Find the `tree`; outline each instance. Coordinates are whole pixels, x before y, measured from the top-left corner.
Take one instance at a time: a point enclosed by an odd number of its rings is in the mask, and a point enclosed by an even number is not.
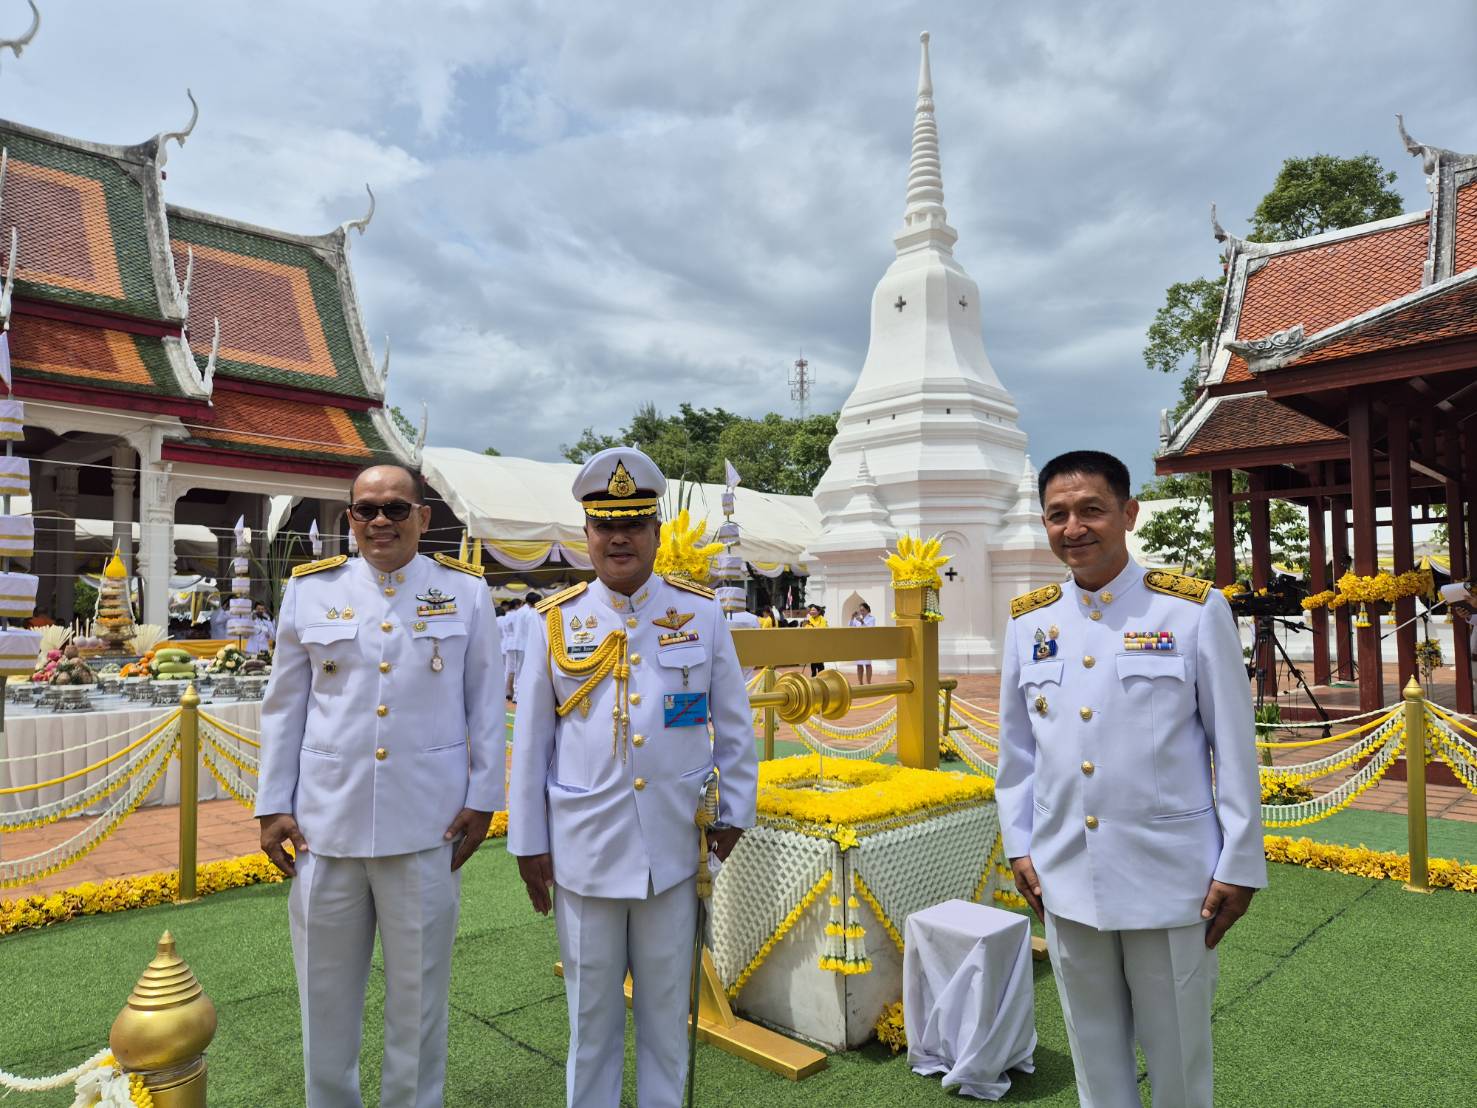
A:
[[[1211,487],[1208,473],[1168,475],[1144,484],[1138,499],[1148,502],[1167,499],[1184,500],[1177,507],[1157,512],[1136,530],[1147,553],[1181,567],[1181,572],[1204,578],[1214,578],[1214,553],[1210,524]],[[1273,499],[1269,505],[1272,561],[1304,574],[1308,568],[1308,535],[1304,511],[1290,502]],[[1233,503],[1233,544],[1238,554],[1237,579],[1249,577],[1251,518],[1249,502]],[[1249,486],[1245,473],[1233,473],[1233,492],[1245,492]]]
[[[501,456],[501,451],[492,446],[486,446],[481,453],[485,456],[496,457]]]
[[[1197,354],[1202,343],[1209,344],[1215,337],[1226,280],[1224,275],[1218,279],[1200,277],[1187,282],[1178,282],[1167,288],[1165,304],[1157,310],[1147,333],[1149,341],[1142,354],[1148,367],[1167,374],[1181,373],[1181,400],[1172,414],[1176,419],[1193,404],[1198,384],[1198,375],[1192,362],[1186,371],[1186,359]]]
[[[392,405],[388,410],[392,423],[396,426],[407,441],[414,444],[419,436],[419,431],[398,405]]]
[[[587,426],[582,432],[578,440],[572,444],[561,444],[559,449],[562,456],[571,463],[581,464],[591,456],[605,449],[623,444],[621,440],[609,435],[597,435],[592,428]]]
[[[1385,170],[1377,158],[1368,153],[1349,158],[1323,154],[1285,159],[1272,188],[1261,201],[1253,214],[1251,238],[1257,241],[1285,241],[1399,215],[1403,207],[1401,196],[1390,186],[1398,179],[1395,172]]]

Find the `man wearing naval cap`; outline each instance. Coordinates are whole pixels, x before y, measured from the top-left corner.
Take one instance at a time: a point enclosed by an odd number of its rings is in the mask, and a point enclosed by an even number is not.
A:
[[[666,482],[654,462],[638,450],[622,447],[596,453],[581,469],[571,490],[586,514],[585,531],[598,581],[555,594],[542,603],[530,629],[515,722],[507,839],[536,911],[555,914],[571,1025],[566,1081],[568,1103],[579,1108],[616,1108],[622,1099],[625,1016],[624,977],[632,973],[638,1097],[640,1108],[674,1108],[680,1103],[685,1075],[691,943],[694,939],[699,835],[694,820],[704,784],[716,765],[722,780],[713,849],[721,860],[755,818],[757,764],[748,701],[730,632],[711,591],[684,581],[653,576],[660,529],[658,504]]]

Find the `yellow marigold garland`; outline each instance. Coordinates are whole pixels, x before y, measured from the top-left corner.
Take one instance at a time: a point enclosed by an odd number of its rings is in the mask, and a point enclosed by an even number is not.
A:
[[[1305,837],[1295,840],[1287,836],[1266,836],[1264,840],[1265,855],[1269,861],[1370,878],[1409,881],[1409,855],[1391,851],[1376,851],[1362,845],[1355,847],[1319,843]],[[1430,886],[1477,893],[1477,865],[1461,863],[1451,859],[1431,858],[1428,862],[1428,878]]]
[[[828,759],[825,766],[825,778],[851,784],[853,788],[826,793],[785,786],[821,776],[821,760],[813,754],[761,762],[757,810],[766,817],[820,825],[857,825],[908,815],[926,809],[968,802],[983,802],[993,797],[993,781],[955,771],[934,771],[868,762]]]
[[[898,1000],[884,1008],[875,1025],[876,1034],[879,1041],[890,1048],[894,1055],[906,1049],[908,1044],[905,1026],[903,1000]]]
[[[833,873],[828,869],[786,916],[774,933],[767,939],[759,951],[734,982],[726,991],[730,1000],[735,999],[751,976],[767,958],[774,948],[789,932],[809,907],[833,880]]]
[[[1358,797],[1379,783],[1385,774],[1394,763],[1404,746],[1404,732],[1402,727],[1398,737],[1390,740],[1397,743],[1395,750],[1384,766],[1372,775],[1364,784],[1353,790],[1339,802],[1311,816],[1287,821],[1264,818],[1264,827],[1288,828],[1303,826],[1323,820],[1344,810]],[[1371,754],[1377,757],[1385,750],[1386,743]]]
[[[1305,611],[1321,607],[1338,608],[1347,604],[1390,603],[1405,597],[1422,595],[1431,596],[1435,592],[1432,572],[1428,569],[1405,572],[1397,575],[1382,571],[1372,576],[1363,576],[1350,572],[1344,574],[1337,583],[1336,590],[1326,590],[1304,599],[1300,602]]]
[[[880,922],[900,953],[904,952],[904,940],[902,935],[885,913],[876,897],[859,874],[854,874],[853,879],[854,886],[857,892],[866,902]]]

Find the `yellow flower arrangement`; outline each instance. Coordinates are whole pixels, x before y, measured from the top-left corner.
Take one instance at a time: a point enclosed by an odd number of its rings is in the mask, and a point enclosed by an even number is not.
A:
[[[1238,596],[1248,592],[1247,587],[1240,582],[1234,582],[1229,585],[1222,587],[1220,590],[1227,599],[1231,600]]]
[[[941,540],[936,536],[927,540],[917,539],[904,533],[899,539],[897,551],[889,554],[882,559],[891,571],[892,587],[896,589],[922,588],[927,587],[938,589],[942,587],[942,581],[937,569],[951,560],[951,556],[940,554]]]
[[[1376,851],[1362,845],[1355,847],[1319,843],[1306,838],[1294,840],[1286,836],[1265,836],[1264,848],[1267,860],[1370,878],[1409,881],[1409,855],[1390,851]],[[1465,864],[1449,859],[1432,858],[1427,861],[1429,886],[1477,893],[1477,865]]]
[[[1372,576],[1361,576],[1349,571],[1339,579],[1335,590],[1325,590],[1303,599],[1300,603],[1305,611],[1325,607],[1336,609],[1347,604],[1392,603],[1405,597],[1434,595],[1434,580],[1430,568],[1406,572],[1396,575],[1382,571]]]
[[[900,999],[884,1008],[875,1025],[876,1034],[879,1041],[890,1048],[894,1055],[906,1049],[908,1044],[905,1026],[903,1001]]]
[[[700,582],[708,580],[711,557],[723,551],[723,543],[703,544],[701,540],[706,530],[707,519],[703,519],[692,527],[688,510],[682,509],[674,520],[662,522],[659,545],[654,568],[656,573],[681,577]]]
[[[827,870],[791,910],[773,934],[765,941],[760,950],[726,991],[730,999],[736,998],[751,976],[768,957],[776,945],[786,936],[815,900],[833,881],[833,871]]]
[[[1287,805],[1305,802],[1314,799],[1313,789],[1297,778],[1273,773],[1261,779],[1261,804],[1266,805]]]
[[[821,777],[821,759],[814,754],[761,762],[757,811],[764,817],[830,828],[826,837],[834,837],[836,828],[877,822],[909,816],[927,809],[967,803],[981,803],[993,797],[994,787],[990,779],[960,772],[933,771],[861,761],[826,759],[825,779],[851,787],[827,792],[797,786]]]
[[[173,901],[178,891],[178,876],[175,871],[83,884],[57,892],[0,900],[0,936],[43,927],[80,917],[154,906]],[[282,882],[283,876],[263,854],[254,855],[201,864],[197,869],[197,895],[204,896],[218,892],[260,884]],[[488,837],[504,837],[507,833],[507,812],[494,813]]]

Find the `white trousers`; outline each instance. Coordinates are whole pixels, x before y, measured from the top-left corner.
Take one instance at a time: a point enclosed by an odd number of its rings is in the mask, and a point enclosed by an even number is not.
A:
[[[517,694],[519,673],[525,651],[511,649],[504,652],[504,666],[506,674],[506,682],[509,699],[516,700]]]
[[[1147,1062],[1154,1108],[1212,1108],[1211,1008],[1218,975],[1217,953],[1204,947],[1205,923],[1167,929],[1104,931],[1047,913],[1046,936],[1068,1034],[1080,1103],[1085,1108],[1140,1108],[1134,1041],[1136,1037]]]
[[[459,912],[460,873],[451,873],[452,843],[421,852],[373,858],[342,858],[300,854],[289,900],[292,943],[299,989],[308,1108],[361,1108],[359,1061],[365,993],[377,928],[380,936],[386,975],[383,1064],[380,1103],[383,1108],[441,1108],[447,1060],[450,963]]]
[[[623,1079],[625,1015],[624,980],[628,970],[633,978],[632,1006],[636,1030],[637,1098],[638,1108],[680,1108],[686,1081],[691,971],[697,903],[694,879],[690,879],[660,894],[641,899],[583,897],[559,886],[555,892],[555,913],[571,1027],[566,1079],[567,1101],[570,1108],[620,1108]]]

